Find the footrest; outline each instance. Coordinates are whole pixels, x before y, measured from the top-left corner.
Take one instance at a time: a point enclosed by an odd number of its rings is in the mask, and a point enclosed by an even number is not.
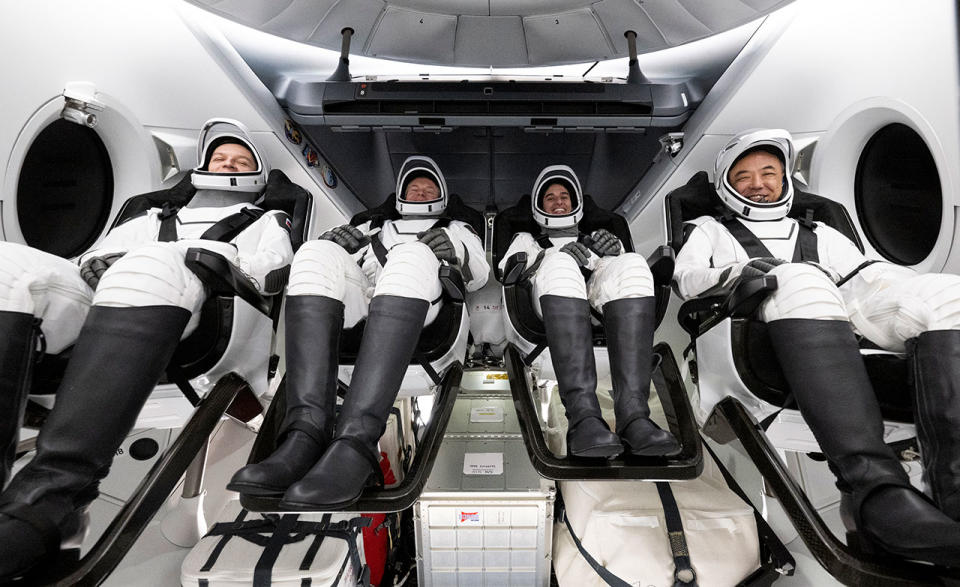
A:
[[[410,467],[400,484],[391,488],[367,488],[356,503],[339,511],[351,511],[372,513],[401,511],[411,506],[417,500],[430,473],[457,396],[463,371],[461,363],[455,363],[444,375],[429,421]],[[293,511],[280,507],[281,498],[241,495],[240,502],[243,507],[254,512],[282,512]],[[278,408],[281,402],[274,401],[269,408],[267,418],[259,434],[274,434],[283,412]],[[275,437],[268,440],[259,438],[254,445],[250,463],[259,462],[271,454],[275,446]]]
[[[519,350],[513,345],[508,346],[505,356],[511,389],[529,458],[537,472],[548,479],[565,480],[651,479],[662,480],[674,480],[691,479],[699,476],[703,468],[702,449],[691,406],[675,361],[668,345],[662,343],[654,346],[654,353],[660,357],[659,364],[654,370],[652,378],[664,408],[671,431],[681,443],[681,452],[675,457],[641,457],[627,454],[611,460],[557,456],[547,447],[538,412],[528,385],[529,380]]]

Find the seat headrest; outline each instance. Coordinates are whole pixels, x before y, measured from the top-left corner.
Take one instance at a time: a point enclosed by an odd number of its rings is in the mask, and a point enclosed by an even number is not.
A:
[[[679,251],[685,240],[684,223],[702,216],[718,217],[723,215],[726,209],[722,204],[706,171],[700,171],[693,175],[686,184],[668,193],[665,199],[665,206],[667,217],[668,242],[675,251]],[[839,203],[821,196],[797,190],[794,196],[794,202],[787,216],[802,220],[812,213],[812,220],[821,222],[839,231],[856,244],[862,252],[863,247],[852,221],[845,207]]]

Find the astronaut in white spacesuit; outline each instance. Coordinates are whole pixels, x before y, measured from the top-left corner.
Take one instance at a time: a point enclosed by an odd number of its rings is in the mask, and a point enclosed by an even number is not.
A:
[[[423,326],[432,322],[438,314],[442,287],[437,274],[442,262],[460,268],[468,292],[484,286],[489,272],[481,240],[468,224],[444,216],[449,196],[445,179],[433,159],[412,155],[401,166],[396,185],[396,218],[353,226],[340,226],[303,245],[294,260],[287,292],[285,323],[286,341],[286,413],[278,435],[278,449],[262,462],[244,467],[235,474],[227,488],[251,495],[283,495],[282,505],[330,510],[354,504],[366,486],[380,480],[378,443]],[[351,327],[366,317],[366,323],[351,382],[338,418],[334,419],[338,366],[338,341],[343,326]]]
[[[627,450],[634,455],[663,456],[675,454],[681,449],[672,434],[659,428],[650,418],[648,405],[656,308],[653,278],[645,259],[639,254],[625,252],[622,242],[609,231],[600,228],[589,235],[580,235],[578,226],[583,216],[583,194],[578,177],[569,166],[557,165],[544,168],[536,180],[531,197],[532,215],[542,230],[538,237],[522,231],[515,236],[503,257],[501,270],[515,253],[524,252],[531,261],[532,303],[543,321],[561,398],[568,420],[567,453],[574,456],[612,458]],[[612,433],[602,418],[596,394],[597,378],[592,342],[591,307],[602,313],[610,361],[617,434]]]
[[[38,437],[36,457],[13,478],[0,497],[0,580],[20,575],[48,556],[82,538],[86,506],[96,498],[98,484],[108,471],[115,452],[132,427],[141,408],[164,371],[179,341],[196,329],[201,307],[208,294],[198,277],[184,265],[185,255],[189,247],[201,247],[222,254],[246,273],[263,294],[272,274],[291,264],[293,256],[287,217],[283,212],[265,212],[253,204],[266,184],[268,170],[242,125],[226,119],[213,119],[204,126],[198,145],[199,166],[191,174],[196,193],[180,210],[153,208],[112,229],[98,245],[75,263],[19,244],[0,242],[0,320],[4,334],[0,339],[0,393],[5,475],[9,472],[36,352],[58,353],[73,344],[69,365],[56,394],[56,403]]]
[[[749,130],[735,137],[718,154],[713,184],[729,213],[721,218],[700,217],[677,257],[674,280],[684,298],[712,294],[741,281],[769,274],[777,277],[778,288],[759,306],[758,317],[766,322],[773,347],[796,402],[827,458],[843,494],[841,511],[867,544],[898,555],[954,566],[960,561],[960,494],[960,288],[960,275],[920,274],[901,266],[868,260],[848,238],[825,224],[806,225],[786,216],[795,194],[789,172],[795,155],[791,136],[785,130]],[[917,401],[915,412],[927,487],[937,507],[914,489],[891,449],[884,442],[880,408],[860,356],[855,331],[884,349],[909,352],[914,363]]]

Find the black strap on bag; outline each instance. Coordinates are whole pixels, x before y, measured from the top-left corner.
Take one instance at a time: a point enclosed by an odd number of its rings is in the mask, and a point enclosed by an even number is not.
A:
[[[560,511],[570,536],[581,555],[586,561],[603,580],[609,587],[631,587],[630,584],[608,570],[601,564],[583,547],[581,542],[573,529],[565,512]]]
[[[263,551],[255,566],[253,580],[254,587],[270,587],[272,580],[272,569],[284,546],[302,541],[313,535],[313,540],[298,568],[302,571],[309,570],[324,539],[330,537],[345,540],[348,546],[348,556],[343,562],[333,584],[338,584],[344,573],[348,562],[352,563],[358,577],[358,582],[367,585],[369,575],[361,560],[357,544],[357,539],[362,529],[370,524],[371,518],[361,516],[338,522],[331,522],[331,514],[325,514],[320,522],[306,522],[298,520],[299,514],[265,517],[255,520],[244,520],[249,511],[243,509],[234,521],[215,524],[205,536],[222,536],[200,571],[207,572],[213,568],[231,537],[238,537],[262,547]],[[301,587],[309,587],[312,579],[304,578],[301,582]],[[209,580],[199,579],[200,587],[207,587]]]
[[[750,500],[720,460],[708,443],[704,441],[702,445],[713,459],[724,479],[728,487],[736,493],[738,497],[753,509],[758,535],[762,546],[767,549],[766,560],[761,559],[761,567],[772,566],[775,571],[783,575],[792,576],[796,567],[796,562],[792,555]],[[738,585],[749,586],[751,582],[745,581]],[[765,555],[762,550],[761,556]]]
[[[691,565],[691,561],[679,509],[671,488],[669,482],[655,482],[663,508],[671,551],[674,561],[674,587],[697,587],[696,573]]]

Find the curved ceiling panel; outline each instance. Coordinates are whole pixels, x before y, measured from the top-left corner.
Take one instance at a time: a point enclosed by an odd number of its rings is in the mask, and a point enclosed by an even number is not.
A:
[[[339,52],[343,27],[354,28],[351,54],[436,65],[511,67],[552,65],[618,58],[627,55],[626,30],[636,31],[638,52],[645,53],[680,45],[737,27],[787,4],[792,0],[282,0],[267,3],[256,0],[185,0],[208,11],[271,34]]]

